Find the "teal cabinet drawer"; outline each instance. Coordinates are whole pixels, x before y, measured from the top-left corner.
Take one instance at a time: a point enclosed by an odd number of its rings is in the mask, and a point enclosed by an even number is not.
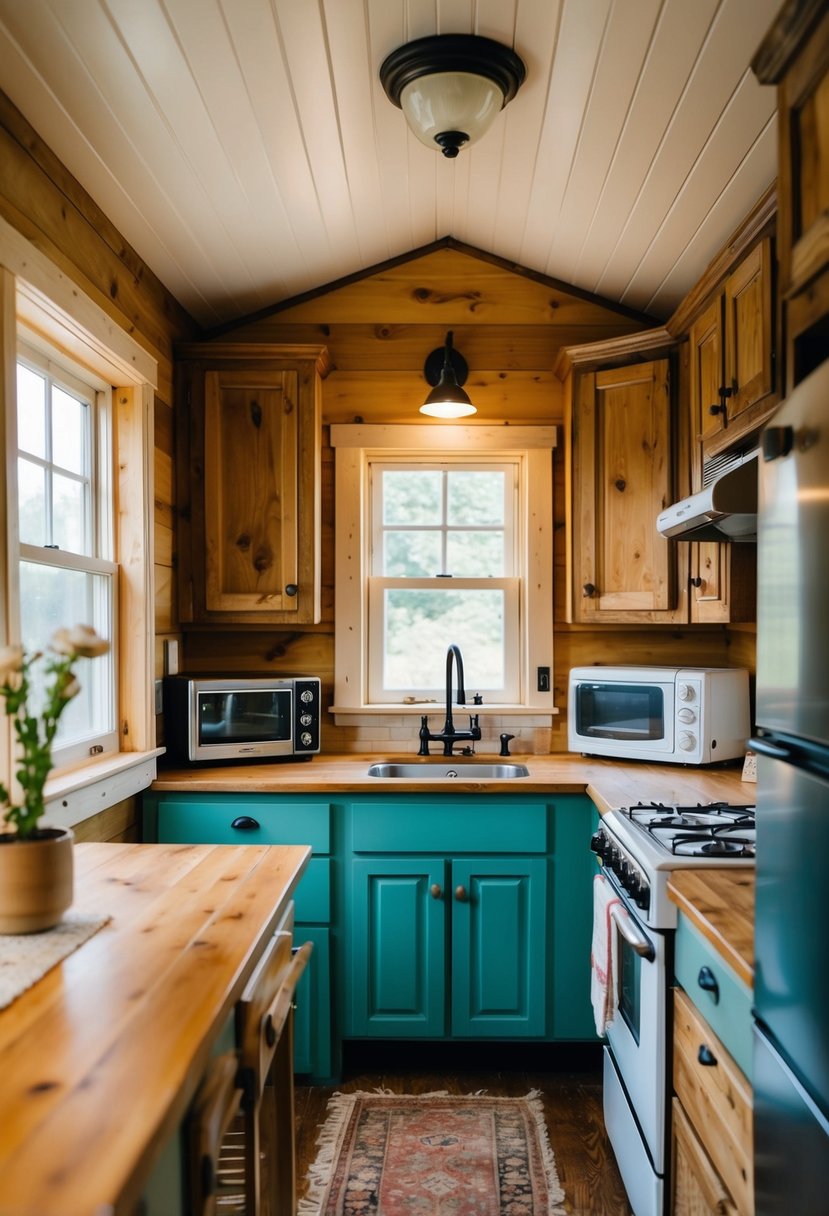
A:
[[[274,802],[262,795],[213,795],[202,800],[187,796],[160,796],[157,803],[158,840],[171,843],[261,844],[309,844],[315,853],[328,853],[330,849],[330,832],[331,808],[327,802],[296,800]]]
[[[431,853],[542,853],[547,850],[548,828],[548,808],[544,802],[523,803],[490,796],[460,796],[450,799],[411,795],[353,803],[352,811],[352,847],[354,852]]]
[[[752,1078],[752,992],[686,917],[680,913],[675,944],[675,971],[676,979],[705,1020],[717,1035],[748,1079]],[[716,984],[714,991],[703,985]]]

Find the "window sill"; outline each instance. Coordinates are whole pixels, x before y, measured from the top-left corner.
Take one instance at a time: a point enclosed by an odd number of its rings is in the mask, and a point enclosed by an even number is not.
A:
[[[71,827],[147,788],[157,776],[156,758],[164,753],[165,748],[156,748],[148,751],[124,753],[89,762],[83,766],[57,772],[47,781],[45,789],[46,805],[46,819],[49,826]]]

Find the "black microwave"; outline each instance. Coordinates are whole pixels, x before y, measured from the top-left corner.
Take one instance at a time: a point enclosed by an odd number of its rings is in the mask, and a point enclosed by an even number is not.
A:
[[[320,750],[321,683],[319,677],[222,677],[178,675],[164,678],[165,741],[169,758],[176,762],[194,764],[309,757]]]

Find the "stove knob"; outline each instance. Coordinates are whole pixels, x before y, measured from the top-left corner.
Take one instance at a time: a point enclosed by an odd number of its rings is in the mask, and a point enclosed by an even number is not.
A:
[[[650,901],[650,888],[644,883],[638,894],[634,897],[636,905],[641,909],[647,911]]]
[[[690,723],[696,721],[696,713],[691,709],[686,707],[679,710],[677,714],[678,720],[684,723]]]
[[[642,889],[642,884],[640,875],[635,871],[631,870],[626,884],[626,888],[636,903],[636,901]]]
[[[591,836],[590,846],[591,850],[600,856],[602,855],[606,841],[606,838],[603,832],[597,831]]]
[[[693,701],[695,698],[695,690],[693,685],[680,683],[677,687],[677,695],[679,700],[684,702]]]
[[[687,752],[695,750],[696,744],[696,738],[694,734],[688,731],[680,731],[678,735],[678,743],[680,749]]]

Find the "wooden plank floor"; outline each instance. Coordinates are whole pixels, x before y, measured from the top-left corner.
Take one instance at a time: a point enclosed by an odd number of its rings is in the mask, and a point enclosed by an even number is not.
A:
[[[336,1087],[297,1086],[296,1097],[298,1194],[305,1195],[307,1170],[316,1156],[316,1136],[325,1119],[327,1101],[334,1092],[349,1092],[383,1087],[399,1093],[421,1093],[442,1089],[452,1093],[470,1093],[484,1088],[490,1095],[523,1096],[533,1089],[541,1091],[548,1131],[561,1184],[565,1192],[565,1210],[573,1216],[632,1216],[604,1126],[602,1114],[601,1074],[597,1069],[575,1072],[526,1070],[522,1068],[485,1069],[477,1068],[426,1070],[422,1067],[408,1067],[403,1053],[395,1060],[375,1061],[379,1067],[366,1068],[371,1059],[356,1061],[356,1068],[345,1068],[343,1082]]]

